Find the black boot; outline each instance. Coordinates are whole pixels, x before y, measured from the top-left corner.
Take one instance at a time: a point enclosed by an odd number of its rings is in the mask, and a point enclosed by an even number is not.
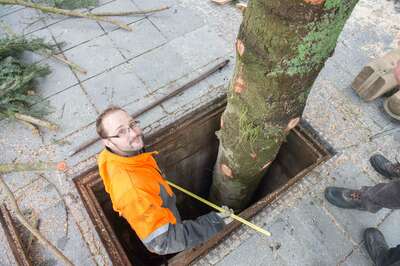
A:
[[[325,198],[332,204],[338,207],[351,209],[366,210],[366,208],[362,205],[361,198],[361,192],[358,190],[353,190],[345,188],[335,187],[327,187],[325,190]]]
[[[400,164],[399,162],[395,163],[390,162],[389,160],[382,155],[378,154],[375,154],[371,156],[370,161],[371,164],[374,169],[379,173],[385,177],[390,178],[388,179],[396,178],[400,177]]]
[[[377,229],[375,228],[367,228],[364,232],[364,236],[365,246],[368,253],[371,258],[376,265],[379,266],[383,265],[383,263],[388,253],[389,248],[382,233]]]

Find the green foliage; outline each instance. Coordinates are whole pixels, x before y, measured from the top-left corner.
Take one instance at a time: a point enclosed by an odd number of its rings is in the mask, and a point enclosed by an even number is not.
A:
[[[16,36],[14,37],[7,37],[3,39],[0,39],[0,59],[2,59],[8,56],[17,56],[23,52],[24,51],[35,51],[43,49],[53,49],[55,45],[50,45],[44,42],[42,39],[38,38],[31,39],[27,39],[21,36]]]
[[[35,103],[42,100],[40,97],[34,94],[33,82],[36,77],[43,77],[50,73],[48,66],[44,66],[37,64],[27,64],[22,62],[18,57],[25,51],[34,51],[42,49],[52,49],[52,46],[46,43],[41,39],[26,39],[22,37],[8,37],[0,40],[0,117],[13,117],[13,113],[19,113],[28,114],[32,116],[42,116],[48,112],[48,105],[44,105],[36,110],[32,110],[31,106]]]
[[[84,8],[93,7],[97,5],[99,1],[95,0],[35,0],[37,1],[32,1],[34,2],[47,5],[53,7],[74,10],[72,9]]]

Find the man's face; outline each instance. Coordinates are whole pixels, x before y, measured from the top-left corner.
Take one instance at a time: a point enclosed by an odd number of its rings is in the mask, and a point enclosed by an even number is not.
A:
[[[103,125],[105,132],[107,136],[116,136],[109,138],[103,139],[103,143],[110,148],[115,152],[121,155],[129,155],[137,151],[141,150],[144,146],[142,131],[137,123],[124,111],[119,110],[107,115],[103,120]]]

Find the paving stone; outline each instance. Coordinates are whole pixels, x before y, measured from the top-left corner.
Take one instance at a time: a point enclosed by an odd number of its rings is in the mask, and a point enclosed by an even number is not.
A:
[[[197,15],[196,13],[189,9],[176,5],[165,11],[155,13],[150,15],[149,18],[157,27],[162,33],[165,36],[170,40],[171,40],[193,31],[203,26],[204,22],[202,18]],[[202,42],[207,43],[205,40],[213,40],[204,38]],[[183,44],[182,47],[186,47]]]
[[[209,84],[214,87],[223,86],[228,87],[230,81],[232,77],[234,72],[235,62],[235,55],[234,53],[230,53],[226,55],[222,58],[230,60],[228,64],[223,69],[219,70],[208,77],[206,79]]]
[[[143,19],[131,25],[133,29],[132,32],[127,32],[126,30],[120,29],[110,32],[108,36],[114,44],[117,49],[121,52],[126,59],[130,59],[165,43],[166,39],[162,35],[147,19]]]
[[[78,82],[77,78],[71,70],[69,66],[53,58],[49,58],[42,61],[41,60],[41,64],[45,64],[50,67],[51,73],[45,77],[36,79],[36,90],[39,95],[45,98],[49,97],[77,84]]]
[[[168,100],[163,103],[162,105],[165,111],[170,114],[176,112],[176,110],[180,109],[194,101],[201,99],[205,95],[211,96],[213,90],[218,90],[221,85],[226,87],[229,80],[227,76],[230,72],[229,73],[229,68],[227,65],[225,72],[221,73],[215,73],[215,75],[219,75],[219,77],[214,77],[214,79],[210,81],[208,77],[187,89],[183,92]],[[166,94],[170,93],[198,77],[206,70],[219,63],[224,61],[220,59],[215,61],[204,67],[200,68],[172,83],[168,84],[168,86],[163,87],[154,92],[154,97],[161,97]],[[213,73],[209,78],[214,76]]]
[[[69,18],[56,23],[51,25],[49,28],[57,42],[63,42],[62,50],[67,50],[82,43],[86,42],[104,34],[104,32],[96,21],[86,19],[82,18]]]
[[[170,44],[183,58],[192,69],[196,69],[206,65],[218,58],[223,58],[232,51],[232,47],[228,46],[224,40],[220,37],[216,31],[208,26],[204,26],[185,35],[170,42]]]
[[[2,5],[2,7],[0,9],[0,18],[4,16],[17,11],[21,9],[23,9],[23,7],[22,6],[14,5]]]
[[[36,10],[29,8],[24,8],[17,11],[4,16],[0,18],[0,20],[7,24],[6,25],[10,26],[13,32],[20,35],[28,34],[32,32],[40,29],[46,27],[41,18],[40,14]],[[4,31],[1,28],[0,32]]]
[[[150,9],[159,8],[163,6],[167,6],[171,7],[176,5],[178,1],[174,0],[149,0],[145,1],[139,0],[130,0],[141,10],[146,10]]]
[[[343,42],[338,42],[335,51],[333,55],[335,61],[340,63],[340,65],[352,75],[355,77],[362,69],[366,64],[370,62],[372,58],[368,56],[364,53],[357,47],[350,46],[346,43],[342,41]]]
[[[320,136],[326,140],[330,145],[336,149],[340,149],[354,145],[359,145],[362,143],[368,142],[369,138],[373,133],[360,122],[355,119],[350,115],[344,114],[338,111],[338,105],[333,106],[331,97],[327,96],[325,92],[316,91],[312,91],[308,97],[307,104],[303,113],[303,117],[319,132]],[[324,115],[321,115],[321,110],[325,110]],[[320,100],[325,98],[327,100]]]
[[[88,72],[84,74],[77,72],[76,73],[81,82],[106,70],[111,68],[123,62],[124,59],[114,45],[113,45],[108,36],[105,35],[88,42],[69,50],[64,53],[67,59],[77,64]]]
[[[399,225],[400,217],[400,212],[395,210],[382,222],[384,223],[380,224],[378,228],[379,228],[385,237],[386,240],[389,246],[390,247],[394,247],[398,245],[400,245],[400,229]]]
[[[348,24],[356,22],[362,25],[367,25],[369,24],[377,30],[377,32],[383,31],[391,34],[394,36],[398,34],[400,22],[399,14],[394,5],[393,1],[387,1],[379,2],[372,0],[363,0],[358,3],[356,7],[353,11]]]
[[[357,243],[362,242],[362,233],[365,228],[378,225],[389,212],[386,210],[382,210],[377,213],[373,213],[348,209],[342,209],[332,205],[324,199],[323,190],[316,194],[326,209],[334,218],[336,223],[340,224],[350,235],[353,240]],[[329,186],[334,186],[358,189],[364,186],[372,186],[375,184],[361,168],[349,161],[348,157],[343,157],[336,168],[331,170],[329,174]]]
[[[132,1],[128,0],[117,0],[105,4],[92,10],[91,12],[93,13],[100,12],[120,12],[137,11],[139,10],[135,4]],[[136,16],[130,15],[132,16],[112,16],[107,18],[113,19],[122,23],[129,24],[130,24],[141,19],[142,19],[143,16]],[[99,22],[103,29],[107,32],[117,29],[119,27],[109,23],[103,22]],[[123,30],[125,34],[126,33],[130,33],[125,30]],[[134,26],[131,27],[134,28]]]
[[[227,256],[224,260],[219,263],[214,264],[220,266],[226,266],[235,265],[239,266],[256,265],[277,265],[281,266],[288,265],[277,253],[276,247],[277,243],[272,243],[274,242],[269,240],[270,244],[266,243],[267,241],[261,236],[255,235],[246,241]]]
[[[333,265],[352,250],[352,245],[343,234],[339,231],[335,224],[324,212],[319,206],[317,202],[311,198],[307,196],[297,204],[291,208],[287,209],[267,228],[273,233],[271,238],[265,240],[264,249],[268,248],[271,241],[275,243],[280,244],[280,248],[276,250],[277,255],[289,265],[293,265],[294,261],[298,265]],[[266,261],[264,265],[269,265]]]
[[[7,151],[2,154],[0,161],[4,163],[10,163],[14,161],[21,162],[32,159],[32,157],[36,152],[36,151],[42,144],[40,137],[34,135],[30,129],[24,125],[14,120],[5,119],[0,121],[0,151]]]
[[[103,147],[100,141],[94,144],[75,155],[71,157],[69,154],[76,149],[82,144],[87,141],[91,140],[98,137],[96,131],[95,123],[93,122],[88,126],[81,128],[73,133],[62,139],[51,139],[49,144],[38,149],[38,153],[37,160],[50,161],[56,162],[65,161],[69,167],[73,167],[79,163],[86,160],[91,157],[95,155],[101,151]]]
[[[117,67],[100,75],[86,81],[81,84],[98,110],[103,110],[112,105],[123,106],[135,102],[138,108],[144,107],[147,103],[146,96],[148,99],[148,93],[146,90],[145,86],[136,76],[132,69],[131,65],[125,63]]]
[[[353,250],[353,253],[341,264],[339,265],[348,266],[366,266],[370,265],[370,266],[374,265],[373,263],[367,254],[358,248],[358,249]]]
[[[333,59],[336,57],[330,57],[325,63],[324,67],[319,74],[313,85],[317,89],[323,89],[319,84],[325,81],[329,81],[339,91],[348,90],[355,76],[352,75],[341,66],[338,62]]]
[[[79,85],[74,86],[49,98],[49,105],[56,109],[50,114],[45,117],[48,120],[59,125],[59,131],[49,131],[45,132],[44,137],[47,144],[53,139],[61,139],[82,127],[96,120],[97,114],[93,107]]]
[[[162,46],[129,61],[129,62],[133,67],[134,72],[146,85],[151,92],[171,82],[176,80],[192,71],[190,67],[176,49],[169,42],[166,45]]]
[[[22,212],[23,211],[31,209],[38,214],[50,207],[54,205],[61,199],[59,195],[53,186],[43,179],[39,178],[22,189],[15,192],[15,196],[18,204]]]
[[[63,254],[75,264],[78,265],[96,265],[91,258],[90,252],[88,249],[74,220],[73,216],[69,212],[68,221],[68,234],[66,235],[66,214],[64,206],[62,202],[60,202],[40,213],[40,232],[52,243],[63,252]],[[41,256],[36,256],[36,263],[42,263],[49,260],[54,259],[53,254],[47,249],[35,241],[32,247],[31,253],[36,254]],[[58,262],[54,265],[64,265]]]
[[[191,10],[203,19],[204,23],[216,30],[227,43],[229,46],[234,47],[238,32],[240,24],[242,20],[242,12],[233,5],[218,5],[210,1],[185,0],[180,2],[179,5],[186,8]]]
[[[38,173],[32,172],[15,172],[13,173],[9,173],[2,175],[3,179],[6,183],[12,192],[14,192],[25,187],[39,178]]]

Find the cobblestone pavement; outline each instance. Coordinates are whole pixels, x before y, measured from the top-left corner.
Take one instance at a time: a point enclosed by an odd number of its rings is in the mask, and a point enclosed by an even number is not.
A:
[[[234,67],[234,44],[241,18],[240,12],[232,5],[218,6],[207,1],[181,0],[117,0],[111,1],[101,0],[95,11],[139,10],[167,5],[172,7],[167,11],[147,16],[120,18],[132,28],[130,33],[107,23],[50,15],[44,15],[28,8],[0,6],[0,20],[9,24],[15,32],[29,36],[39,36],[53,42],[65,42],[60,49],[63,56],[87,70],[86,76],[50,59],[27,53],[24,57],[27,61],[48,63],[53,73],[38,82],[39,93],[53,106],[54,112],[45,118],[60,125],[61,130],[56,132],[45,131],[41,139],[21,124],[6,120],[0,121],[0,150],[4,152],[0,162],[21,162],[41,160],[66,161],[71,168],[67,173],[46,173],[42,175],[33,172],[8,174],[3,177],[14,193],[23,211],[32,210],[41,219],[39,230],[77,265],[110,265],[110,261],[71,179],[89,167],[95,165],[95,155],[102,149],[99,143],[70,158],[68,153],[85,141],[95,137],[95,117],[109,105],[120,105],[133,112],[196,76],[199,71],[214,64],[225,57],[232,61],[227,67],[160,106],[139,117],[147,133],[154,132],[184,115],[194,108],[223,94]],[[368,165],[369,154],[379,151],[393,160],[399,147],[400,133],[397,129],[398,125],[382,112],[382,99],[369,103],[362,102],[349,87],[352,80],[365,63],[397,46],[400,39],[400,13],[396,12],[397,1],[361,0],[346,25],[333,56],[329,59],[314,86],[309,97],[304,117],[338,153],[329,161],[315,169],[289,191],[254,217],[253,221],[271,231],[274,236],[266,239],[242,227],[195,263],[199,265],[217,264],[222,265],[372,265],[363,246],[361,235],[363,228],[377,225],[384,233],[390,245],[400,244],[399,212],[386,210],[373,214],[338,209],[327,204],[321,193],[326,185],[342,185],[356,187],[385,181]],[[30,250],[36,264],[53,265],[58,264],[50,253],[34,242]],[[17,265],[4,234],[0,231],[0,265]]]

